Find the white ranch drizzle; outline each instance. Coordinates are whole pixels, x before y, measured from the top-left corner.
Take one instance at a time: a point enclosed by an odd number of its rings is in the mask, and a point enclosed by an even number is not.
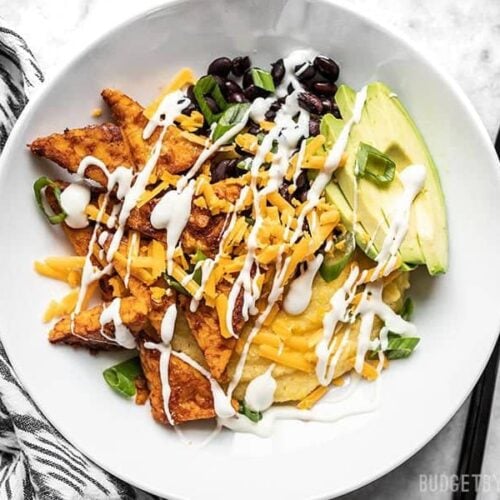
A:
[[[227,397],[223,389],[207,370],[183,352],[179,352],[173,351],[172,354],[194,368],[204,376],[209,382],[211,387],[214,403],[214,410],[218,418],[227,419],[237,414],[232,405],[229,397]]]
[[[71,316],[71,331],[74,335],[74,318],[80,311],[88,289],[89,284],[99,279],[112,271],[112,265],[110,264],[106,265],[103,269],[99,269],[94,266],[92,262],[93,249],[96,241],[98,232],[104,215],[109,197],[108,193],[104,199],[102,206],[97,214],[95,226],[90,241],[82,272],[81,282],[76,305],[74,311]]]
[[[165,96],[156,110],[153,116],[149,121],[143,131],[143,139],[145,140],[149,139],[157,127],[161,126],[165,128],[171,125],[175,119],[191,102],[180,89]]]
[[[111,212],[108,217],[108,219],[106,223],[106,227],[111,230],[112,229],[114,229],[116,225],[117,217],[121,209],[121,203],[116,203],[112,208]]]
[[[374,394],[370,401],[364,401],[354,406],[346,407],[340,407],[339,403],[351,397],[357,385],[357,378],[355,383],[351,382],[349,390],[346,390],[342,396],[335,399],[334,404],[322,403],[318,404],[310,410],[302,410],[289,406],[285,406],[271,407],[263,414],[263,418],[258,422],[253,422],[243,415],[237,414],[234,418],[228,419],[218,419],[218,424],[234,431],[255,434],[261,437],[267,437],[271,436],[275,422],[281,420],[293,420],[323,422],[327,422],[331,423],[350,416],[365,414],[374,411],[377,407],[380,399],[379,390],[379,384],[376,380],[372,385],[374,386]],[[333,388],[330,393],[334,392],[339,389]]]
[[[69,227],[76,229],[83,228],[88,226],[88,218],[85,212],[85,210],[91,199],[90,187],[77,183],[72,183],[63,190],[60,197],[61,207],[67,215],[64,221]]]
[[[331,354],[330,346],[338,323],[342,321],[346,322],[346,314],[349,306],[354,298],[353,289],[357,284],[359,273],[359,267],[353,266],[348,277],[340,289],[335,292],[330,301],[331,308],[325,315],[323,319],[323,336],[316,346],[315,351],[317,358],[316,368],[315,369],[317,378],[321,385],[328,386],[331,382],[333,378],[333,373],[328,374],[328,365]]]
[[[170,124],[165,118],[160,124],[164,127],[158,139],[154,145],[147,163],[137,176],[133,185],[134,174],[130,168],[119,166],[111,173],[103,162],[94,156],[88,155],[82,159],[76,173],[83,178],[88,167],[93,166],[100,168],[107,178],[107,192],[103,204],[98,213],[94,230],[89,244],[89,248],[83,268],[80,288],[76,306],[71,316],[71,330],[74,335],[74,316],[79,313],[89,285],[92,282],[111,272],[112,268],[112,261],[122,239],[126,223],[131,211],[136,205],[138,200],[144,191],[148,180],[160,156],[163,138],[168,126],[173,122],[173,118],[169,114]],[[109,198],[109,193],[117,186],[116,196],[119,200],[123,200],[120,210],[118,227],[112,238],[106,257],[108,264],[101,270],[96,271],[91,261],[93,249]],[[190,100],[186,99],[178,106],[178,114],[189,104]],[[160,107],[164,106],[162,101]]]
[[[234,137],[246,126],[252,107],[250,107],[245,114],[241,121],[231,128],[213,143],[204,149],[188,172],[177,182],[177,191],[182,191],[187,185],[188,181],[194,177],[204,163],[224,145]]]
[[[164,409],[168,421],[173,427],[174,423],[169,407],[171,390],[169,380],[169,367],[171,351],[171,341],[173,337],[177,315],[177,309],[175,303],[168,307],[162,320],[160,331],[161,335],[161,339],[163,343],[160,358],[160,375],[162,386],[162,394]]]
[[[381,249],[376,259],[378,263],[373,272],[371,280],[366,286],[359,304],[353,314],[352,318],[360,316],[361,320],[358,338],[355,365],[355,371],[361,372],[366,354],[369,349],[376,347],[380,341],[374,343],[370,339],[375,316],[379,317],[385,324],[385,329],[401,334],[416,334],[416,329],[412,324],[404,320],[382,301],[383,283],[375,282],[381,274],[385,276],[394,270],[397,263],[397,255],[409,228],[410,212],[413,201],[424,186],[426,174],[425,167],[421,165],[410,165],[398,175],[403,185],[403,192],[397,203],[396,210]],[[363,271],[358,280],[359,268],[354,266],[344,285],[333,296],[330,302],[331,308],[323,320],[323,337],[316,347],[317,362],[316,367],[316,372],[318,379],[322,385],[328,385],[334,377],[334,370],[329,369],[329,362],[332,351],[330,345],[338,323],[348,321],[346,314],[357,287],[367,275],[367,271]],[[384,332],[384,344],[388,343]]]
[[[336,368],[339,361],[344,350],[347,345],[349,338],[350,333],[351,329],[347,327],[341,338],[338,347],[337,344],[337,337],[335,337],[329,354],[334,353],[329,363],[326,376],[326,380],[333,380],[335,373]]]
[[[259,268],[252,279],[251,272],[254,267],[256,251],[258,247],[258,236],[263,220],[260,210],[261,201],[264,196],[277,190],[281,184],[289,164],[290,158],[295,150],[300,139],[309,135],[309,113],[300,108],[298,101],[299,90],[295,90],[286,98],[285,102],[276,115],[275,124],[265,137],[259,147],[251,164],[251,186],[253,193],[253,202],[255,222],[247,240],[247,252],[243,266],[229,293],[226,322],[227,329],[232,335],[236,336],[232,326],[232,319],[236,302],[239,295],[243,289],[242,317],[246,322],[250,316],[257,313],[256,303],[261,294],[257,284]],[[266,156],[271,150],[275,141],[279,144],[268,173],[269,177],[268,184],[262,190],[258,190],[257,183],[259,169],[264,162]],[[297,123],[293,118],[298,114]]]
[[[292,240],[296,240],[300,236],[302,226],[306,216],[316,207],[325,188],[330,181],[333,174],[339,166],[349,138],[352,127],[360,121],[367,95],[367,86],[365,86],[357,93],[352,116],[344,126],[338,138],[329,152],[323,168],[319,173],[310,188],[307,195],[307,201],[302,210],[298,218],[298,223]]]
[[[108,232],[104,230],[104,231],[101,232],[98,238],[98,244],[102,247],[104,246],[109,234]]]
[[[426,176],[426,169],[424,165],[417,164],[406,167],[403,171],[399,173],[399,178],[403,186],[403,192],[398,204],[395,208],[388,231],[381,248],[376,258],[378,263],[374,275],[375,280],[381,273],[384,276],[390,273],[397,264],[397,255],[407,233],[409,228],[409,224],[411,209],[414,200],[423,188],[425,184]]]
[[[354,314],[358,314],[362,317],[362,322],[359,335],[355,369],[359,372],[362,368],[362,363],[368,349],[375,348],[377,343],[373,344],[370,340],[370,335],[372,328],[370,327],[368,332],[368,326],[373,320],[373,316],[377,316],[384,322],[386,331],[391,331],[398,334],[411,336],[416,334],[416,326],[405,320],[393,311],[391,307],[382,300],[383,282],[374,282],[366,285],[362,298]],[[366,317],[366,327],[362,324]]]
[[[283,303],[283,308],[288,314],[295,315],[300,315],[305,311],[311,301],[313,280],[321,265],[324,257],[323,254],[318,254],[313,260],[307,263],[307,267],[305,271],[292,281],[290,285],[286,296]]]
[[[171,275],[173,271],[173,259],[174,253],[182,233],[189,219],[191,212],[191,204],[195,189],[195,185],[194,180],[191,180],[184,190],[170,190],[164,195],[152,211],[150,220],[153,227],[157,229],[166,229],[167,248],[166,252],[167,260],[167,272]]]
[[[267,305],[263,312],[258,316],[248,336],[244,345],[231,381],[228,387],[227,394],[228,398],[231,398],[233,392],[239,383],[242,375],[250,347],[255,337],[259,332],[270,313],[274,305],[279,299],[283,292],[283,283],[291,260],[290,256],[286,258],[282,265],[281,254],[279,256],[276,267],[276,272],[268,299]]]
[[[132,233],[131,239],[128,246],[127,258],[126,269],[126,273],[124,279],[124,283],[125,287],[128,287],[130,279],[132,263],[133,254],[133,250],[135,246],[137,243],[138,237],[136,233],[134,233],[136,232]]]
[[[127,327],[123,323],[120,313],[121,302],[121,298],[116,298],[106,307],[105,307],[101,313],[99,320],[101,325],[101,335],[106,338],[117,343],[119,345],[128,349],[132,349],[136,347],[136,342],[134,337]],[[105,334],[104,326],[109,323],[112,323],[114,327],[114,338],[110,337]]]
[[[203,262],[202,271],[202,278],[201,283],[190,304],[190,309],[193,313],[196,311],[205,289],[207,283],[214,268],[224,253],[224,247],[227,239],[235,226],[239,211],[240,211],[247,197],[249,190],[249,186],[244,186],[241,191],[239,196],[232,210],[228,225],[224,230],[220,239],[218,252],[214,259],[207,259]]]
[[[255,411],[263,412],[272,406],[275,392],[277,387],[277,383],[272,374],[275,365],[271,364],[263,373],[252,380],[248,385],[245,394],[245,402],[248,407]]]

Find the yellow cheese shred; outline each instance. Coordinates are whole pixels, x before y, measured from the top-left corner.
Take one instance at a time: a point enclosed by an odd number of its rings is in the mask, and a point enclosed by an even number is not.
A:
[[[297,404],[297,408],[303,410],[309,410],[328,392],[329,388],[325,386],[318,386],[310,393],[305,397]]]
[[[259,352],[260,356],[285,366],[309,373],[314,373],[314,364],[307,361],[301,353],[293,352],[284,352],[280,353],[278,349],[264,344],[259,347]]]
[[[52,300],[46,310],[43,317],[43,321],[46,323],[51,321],[56,318],[69,314],[73,311],[76,305],[78,298],[79,290],[75,289],[70,292],[64,297],[60,301]]]
[[[221,293],[216,297],[215,302],[215,307],[217,312],[221,334],[226,339],[232,336],[227,327],[226,320],[227,315],[228,299],[226,295]]]
[[[188,85],[195,83],[196,79],[193,72],[190,68],[183,68],[176,73],[172,79],[161,91],[158,97],[153,100],[143,111],[144,116],[150,120],[154,115],[158,107],[161,103],[165,96]]]

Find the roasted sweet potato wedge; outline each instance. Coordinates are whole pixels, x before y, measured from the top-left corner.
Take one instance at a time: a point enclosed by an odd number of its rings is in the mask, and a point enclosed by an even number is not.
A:
[[[77,129],[66,130],[61,134],[57,133],[44,137],[38,138],[29,145],[31,151],[35,154],[53,161],[69,172],[76,173],[83,158],[90,155],[96,157],[104,163],[109,171],[114,171],[118,166],[133,167],[133,164],[128,144],[123,137],[120,127],[110,123],[95,125]],[[85,176],[104,186],[108,183],[106,176],[99,167],[92,165],[86,168]]]
[[[195,312],[191,312],[189,306],[190,302],[190,298],[179,295],[178,300],[182,308],[191,331],[204,355],[206,362],[213,377],[218,380],[222,380],[224,375],[225,370],[230,359],[235,346],[236,338],[225,339],[221,334],[217,313],[214,309],[209,307],[202,301]]]
[[[198,248],[202,251],[209,257],[214,257],[218,252],[218,248],[221,235],[224,225],[225,215],[221,214],[217,215],[211,215],[209,210],[193,205],[190,217],[181,237],[181,242],[183,249],[186,253],[195,253]],[[152,200],[141,207],[134,209],[131,213],[127,223],[129,228],[137,231],[149,237],[162,241],[166,239],[165,231],[159,231],[152,226],[150,219],[152,211],[158,200]]]
[[[146,163],[150,155],[151,147],[158,139],[160,132],[158,128],[149,139],[143,140],[143,130],[149,120],[143,115],[144,108],[137,102],[118,90],[107,88],[102,91],[102,96],[110,108],[115,120],[122,129],[129,143],[133,158],[138,169],[142,168]],[[202,147],[189,141],[183,137],[177,127],[171,125],[164,137],[162,150],[156,166],[156,171],[159,176],[165,171],[175,174],[183,172],[192,166],[200,154]]]
[[[101,330],[100,317],[103,310],[103,305],[99,305],[75,315],[73,332],[71,326],[71,317],[67,316],[58,321],[49,333],[49,341],[52,343],[61,343],[83,347],[93,350],[107,350],[120,348],[120,346],[111,340],[102,335]],[[120,315],[124,324],[134,334],[140,332],[144,327],[147,321],[149,311],[148,304],[133,297],[122,298],[120,309]],[[114,326],[110,323],[104,326],[104,332],[106,336],[114,338]]]
[[[169,382],[171,390],[169,409],[175,424],[194,420],[214,418],[213,397],[209,381],[195,369],[172,354],[170,358],[169,371]],[[161,353],[155,349],[149,349],[144,346],[144,340],[139,340],[139,350],[142,368],[145,375],[150,393],[150,401],[153,418],[159,423],[169,424],[165,413],[159,365]]]

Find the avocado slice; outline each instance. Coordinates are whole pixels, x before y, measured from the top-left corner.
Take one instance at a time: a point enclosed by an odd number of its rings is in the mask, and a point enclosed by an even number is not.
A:
[[[396,201],[401,195],[403,188],[398,174],[408,166],[414,164],[423,164],[427,171],[425,186],[414,201],[411,209],[409,230],[400,249],[400,254],[405,268],[410,269],[419,264],[425,264],[432,276],[446,271],[448,266],[448,240],[445,204],[437,169],[423,138],[412,119],[395,94],[384,83],[374,82],[367,86],[367,97],[359,123],[352,127],[346,149],[348,159],[345,166],[337,170],[332,181],[326,188],[326,197],[338,207],[345,225],[352,231],[353,213],[356,189],[358,193],[356,224],[354,231],[358,245],[372,258],[376,257],[387,233]],[[396,163],[395,179],[388,186],[381,186],[362,178],[357,178],[354,173],[356,155],[360,142],[367,143],[385,154]],[[351,117],[357,92],[343,84],[334,96],[345,123]],[[330,135],[338,135],[340,128],[337,119],[328,129]]]

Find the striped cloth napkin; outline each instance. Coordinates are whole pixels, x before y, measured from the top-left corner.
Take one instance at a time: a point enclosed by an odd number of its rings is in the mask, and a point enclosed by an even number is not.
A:
[[[20,383],[0,341],[0,499],[27,500],[128,499],[150,500],[155,498],[117,479],[91,462],[62,437],[40,412]],[[13,31],[0,26],[0,153],[13,126],[36,86],[43,82],[43,75],[25,41]]]

